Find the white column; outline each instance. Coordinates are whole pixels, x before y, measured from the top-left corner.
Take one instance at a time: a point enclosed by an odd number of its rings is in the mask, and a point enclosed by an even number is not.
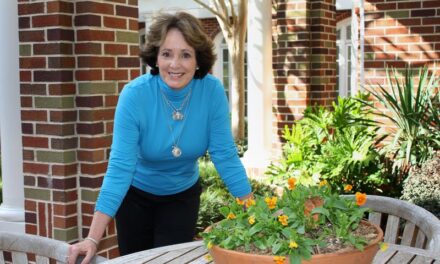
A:
[[[23,168],[20,105],[19,68],[18,8],[17,1],[0,1],[0,91],[0,107],[1,139],[3,195],[3,202],[0,206],[0,230],[6,231],[25,232],[24,213],[24,193]]]
[[[247,73],[247,85],[248,91],[247,95],[248,135],[248,149],[243,158],[243,163],[248,170],[248,172],[255,171],[257,175],[248,175],[251,177],[263,176],[263,173],[270,161],[271,146],[272,116],[271,99],[273,83],[272,70],[272,41],[271,36],[272,28],[271,1],[250,0],[248,7],[247,61],[248,68]]]

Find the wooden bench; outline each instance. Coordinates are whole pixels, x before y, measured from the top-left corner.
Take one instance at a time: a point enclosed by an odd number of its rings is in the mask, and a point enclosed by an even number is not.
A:
[[[432,259],[440,259],[440,220],[431,213],[423,208],[402,200],[382,196],[368,195],[366,204],[363,206],[372,209],[368,216],[368,219],[382,228],[384,232],[384,242],[388,243],[388,249],[384,251],[379,251],[372,263],[407,263],[417,261],[416,257],[423,263],[428,263]],[[392,258],[393,262],[389,262]]]
[[[57,263],[66,263],[66,259],[68,251],[69,244],[65,242],[35,235],[6,232],[0,232],[0,263],[6,263],[4,253],[6,252],[10,253],[11,257],[12,263],[24,264],[34,261],[38,264],[46,264],[53,263],[49,261],[53,259]],[[108,259],[106,259],[100,256],[96,256],[91,263],[101,263]],[[77,260],[79,264],[82,258]],[[33,261],[32,258],[36,258]]]

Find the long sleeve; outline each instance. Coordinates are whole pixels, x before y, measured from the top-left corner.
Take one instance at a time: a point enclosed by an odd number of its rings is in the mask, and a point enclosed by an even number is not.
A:
[[[138,152],[139,130],[139,109],[137,109],[138,104],[135,103],[137,90],[132,87],[128,86],[123,89],[119,98],[115,114],[113,137],[108,167],[96,205],[96,210],[113,217],[122,201],[132,181],[135,171]]]
[[[209,152],[216,168],[232,195],[236,197],[240,197],[248,194],[252,191],[244,168],[238,156],[237,149],[232,136],[230,121],[230,116],[227,99],[223,88],[218,81],[214,90],[213,97],[215,99],[210,111],[211,122],[209,128]]]

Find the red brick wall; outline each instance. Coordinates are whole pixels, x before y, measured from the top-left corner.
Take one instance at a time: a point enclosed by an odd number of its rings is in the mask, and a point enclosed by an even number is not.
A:
[[[365,34],[365,64],[366,82],[376,84],[385,84],[385,67],[390,66],[400,68],[404,68],[409,65],[416,66],[428,65],[431,69],[439,74],[440,42],[440,1],[388,1],[366,1],[365,10],[365,25],[366,29]]]
[[[202,23],[204,29],[211,38],[214,39],[215,37],[221,30],[216,18],[208,18],[204,19],[200,19],[200,20]]]
[[[280,146],[282,131],[285,125],[291,126],[294,120],[300,118],[304,109],[309,105],[313,104],[330,105],[337,95],[335,74],[336,60],[336,16],[334,4],[334,0],[322,1],[295,1],[275,1],[274,5],[272,34],[273,38],[273,64],[274,82],[273,103],[274,115],[273,132],[278,141],[274,142],[274,152],[280,151]]]
[[[106,169],[113,125],[113,116],[118,94],[126,82],[139,75],[138,42],[138,15],[137,0],[87,1],[50,0],[42,1],[20,0],[19,4],[20,70],[25,189],[26,232],[72,242],[79,240],[87,234],[93,213],[95,201]],[[115,229],[111,223],[101,244],[101,254],[108,257],[117,255]]]

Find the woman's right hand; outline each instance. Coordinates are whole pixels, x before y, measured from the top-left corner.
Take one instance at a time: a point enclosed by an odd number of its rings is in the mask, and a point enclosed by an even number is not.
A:
[[[81,263],[82,264],[89,264],[91,260],[95,255],[97,251],[97,245],[93,242],[87,239],[82,241],[75,244],[69,246],[67,261],[67,264],[75,264],[77,260],[78,256],[82,255],[86,255]]]

